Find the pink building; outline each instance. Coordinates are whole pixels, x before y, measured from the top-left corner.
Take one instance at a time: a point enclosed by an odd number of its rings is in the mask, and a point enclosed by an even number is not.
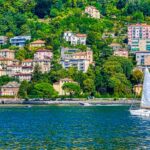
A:
[[[132,52],[137,51],[139,51],[141,46],[139,45],[142,45],[142,49],[146,50],[150,50],[150,42],[149,44],[150,40],[149,42],[150,38],[150,25],[144,24],[133,24],[129,26],[128,27],[128,45],[129,45]],[[143,44],[140,44],[141,42],[142,41]],[[144,49],[143,46],[143,45],[144,45]]]
[[[125,49],[121,49],[114,51],[114,55],[117,56],[124,57],[128,58],[128,51]]]
[[[1,95],[2,96],[17,96],[19,90],[20,84],[16,82],[11,82],[7,83],[7,84],[2,86],[1,89],[1,93],[0,91]]]
[[[0,51],[0,57],[4,58],[13,59],[15,58],[15,52],[16,51],[7,49],[3,49],[1,50]]]
[[[93,65],[93,52],[91,51],[88,51],[84,52],[78,52],[74,53],[73,58],[76,59],[85,59],[89,61],[91,65],[92,63]]]
[[[32,66],[33,64],[33,60],[31,59],[27,59],[22,61],[22,66]]]
[[[41,49],[37,51],[36,52],[34,55],[34,60],[43,60],[47,59],[51,60],[53,56],[53,55],[52,51],[44,49]]]

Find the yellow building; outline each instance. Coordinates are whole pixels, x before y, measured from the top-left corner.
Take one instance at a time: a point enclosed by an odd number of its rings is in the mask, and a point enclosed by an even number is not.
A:
[[[142,84],[137,84],[139,85],[135,85],[133,89],[136,95],[139,96],[141,95],[143,86]]]
[[[77,83],[75,82],[71,79],[67,78],[63,78],[65,79],[62,79],[57,82],[53,84],[53,88],[60,94],[58,95],[69,95],[69,93],[66,93],[62,88],[63,84],[66,83]]]

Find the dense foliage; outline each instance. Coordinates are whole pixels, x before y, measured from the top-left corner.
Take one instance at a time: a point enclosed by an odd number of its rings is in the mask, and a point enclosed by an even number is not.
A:
[[[26,83],[27,88],[22,85],[24,90],[18,92],[23,96],[21,97],[26,97],[30,95],[37,94],[41,97],[45,94],[54,96],[57,95],[53,90],[51,86],[53,83],[64,77],[70,77],[79,83],[82,92],[86,95],[92,94],[90,95],[100,96],[104,95],[120,97],[132,95],[132,89],[133,85],[141,82],[141,74],[132,72],[134,62],[131,56],[129,59],[116,57],[112,57],[113,50],[107,46],[112,42],[118,42],[123,45],[127,43],[127,26],[129,23],[142,22],[150,23],[150,0],[99,0],[23,0],[0,0],[0,34],[10,37],[14,35],[32,35],[32,40],[39,39],[46,40],[46,44],[47,48],[53,49],[54,54],[53,67],[49,74],[43,74],[38,71],[38,67],[35,68],[34,74],[31,83]],[[60,46],[70,46],[62,38],[62,33],[67,30],[71,30],[74,32],[86,33],[88,35],[87,44],[93,50],[95,65],[90,67],[87,73],[83,73],[73,68],[66,70],[62,69],[58,63],[60,55]],[[34,51],[30,51],[28,46],[21,50],[12,47],[8,44],[6,47],[16,50],[16,58],[20,60],[33,57]],[[101,19],[93,19],[82,13],[87,5],[93,5],[99,10],[102,15]],[[109,38],[103,38],[104,33],[115,33],[115,38],[107,37]],[[87,46],[76,46],[84,51]],[[45,90],[45,86],[49,86],[50,91]]]

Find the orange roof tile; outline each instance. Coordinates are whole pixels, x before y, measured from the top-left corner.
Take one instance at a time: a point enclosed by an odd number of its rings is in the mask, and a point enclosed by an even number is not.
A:
[[[32,44],[43,44],[47,43],[43,40],[37,40],[31,43]]]
[[[77,37],[87,37],[87,35],[85,34],[76,34]]]

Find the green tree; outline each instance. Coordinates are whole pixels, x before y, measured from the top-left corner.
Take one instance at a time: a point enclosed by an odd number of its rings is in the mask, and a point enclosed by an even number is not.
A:
[[[95,92],[95,87],[94,80],[92,79],[87,79],[83,81],[84,88],[84,92],[89,93],[87,94],[91,94]]]
[[[26,81],[22,81],[19,89],[18,96],[21,98],[27,98],[28,96],[27,89],[28,91],[29,83]]]
[[[41,83],[36,83],[33,88],[31,92],[31,95],[35,96],[33,97],[44,98],[52,98],[57,97],[58,93],[56,92],[51,84],[43,82],[39,82]]]
[[[143,77],[143,72],[141,70],[137,69],[135,70],[133,70],[131,77],[131,82],[132,80],[133,84],[138,84],[142,83]]]
[[[42,74],[40,66],[37,64],[36,64],[34,68],[32,79],[33,82],[36,82],[41,80],[42,78]]]
[[[65,92],[70,94],[70,98],[71,97],[74,95],[79,95],[81,91],[80,86],[76,83],[64,83],[62,87],[62,88]]]

